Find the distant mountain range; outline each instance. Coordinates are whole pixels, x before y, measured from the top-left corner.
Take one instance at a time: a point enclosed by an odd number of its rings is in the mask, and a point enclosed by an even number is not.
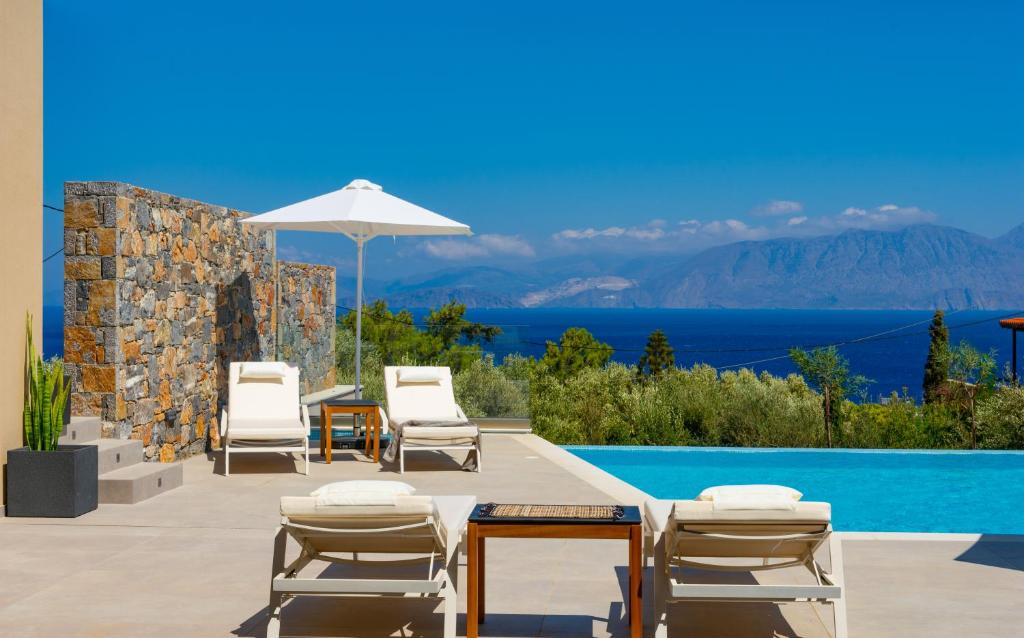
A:
[[[454,268],[367,286],[368,297],[385,297],[391,306],[432,307],[456,298],[472,307],[646,307],[717,308],[956,309],[1024,309],[1024,224],[995,240],[955,228],[920,224],[893,231],[849,230],[836,235],[737,242],[690,255],[659,254],[632,258],[617,256],[568,256],[526,264],[520,270],[485,267]]]

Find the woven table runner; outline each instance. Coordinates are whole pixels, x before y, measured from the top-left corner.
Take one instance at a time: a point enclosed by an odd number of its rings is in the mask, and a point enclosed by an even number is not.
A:
[[[604,505],[540,505],[518,504],[488,504],[480,514],[493,518],[537,518],[605,520],[615,520],[622,517],[623,511],[621,506]]]

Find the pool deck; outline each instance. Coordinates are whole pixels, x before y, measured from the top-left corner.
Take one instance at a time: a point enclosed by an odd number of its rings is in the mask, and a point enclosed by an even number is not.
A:
[[[223,477],[220,454],[185,461],[185,486],[136,505],[107,505],[75,520],[0,518],[0,636],[217,636],[264,637],[273,528],[278,524],[278,497],[305,494],[324,482],[357,478],[399,479],[393,467],[375,465],[354,452],[336,452],[330,466],[311,456],[311,477],[294,472],[299,465],[281,455],[246,455],[233,460],[231,477]],[[1024,543],[1020,537],[954,535],[844,534],[850,637],[1006,636],[1021,633],[1024,620]],[[626,544],[616,541],[543,541],[491,539],[488,549],[487,623],[481,626],[481,636],[626,636],[628,629],[622,606],[626,559]],[[487,434],[484,441],[484,473],[459,472],[455,462],[433,452],[409,455],[404,479],[424,494],[473,494],[480,502],[495,501],[639,504],[647,495],[531,434]],[[441,618],[430,603],[416,600],[362,600],[298,599],[285,606],[281,636],[441,636]],[[760,636],[813,637],[830,635],[831,614],[807,605],[682,605],[673,613],[670,636]],[[465,595],[460,596],[459,634],[464,636]]]

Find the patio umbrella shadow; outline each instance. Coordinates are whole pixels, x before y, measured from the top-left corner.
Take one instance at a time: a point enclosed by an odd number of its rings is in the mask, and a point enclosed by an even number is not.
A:
[[[1019,571],[1024,571],[1024,536],[998,535],[983,535],[966,550],[954,559],[958,561],[993,567]]]

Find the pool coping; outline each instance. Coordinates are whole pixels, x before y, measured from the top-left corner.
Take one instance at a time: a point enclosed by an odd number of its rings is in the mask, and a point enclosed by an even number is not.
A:
[[[609,446],[558,446],[535,434],[516,436],[525,446],[579,478],[624,504],[643,506],[646,501],[658,499],[600,468],[571,453],[569,449],[607,449]],[[1024,535],[1006,534],[927,532],[883,532],[861,531],[836,531],[835,534],[845,541],[857,542],[864,541],[889,541],[893,542],[910,541],[972,542],[1001,542],[1024,543]],[[652,449],[645,446],[615,446],[620,449]],[[727,451],[745,448],[698,448],[702,450],[718,449]],[[785,448],[768,448],[774,450],[785,450]],[[661,449],[674,449],[663,445]],[[839,452],[844,449],[832,449]]]
[[[1024,450],[997,450],[981,449],[975,450],[884,448],[798,448],[776,447],[734,447],[712,446],[689,446],[585,445],[566,445],[558,447],[569,450],[603,450],[612,449],[632,451],[656,451],[685,453],[716,452],[749,453],[777,453],[781,452],[792,453],[845,453],[868,454],[949,455],[1024,455]]]

